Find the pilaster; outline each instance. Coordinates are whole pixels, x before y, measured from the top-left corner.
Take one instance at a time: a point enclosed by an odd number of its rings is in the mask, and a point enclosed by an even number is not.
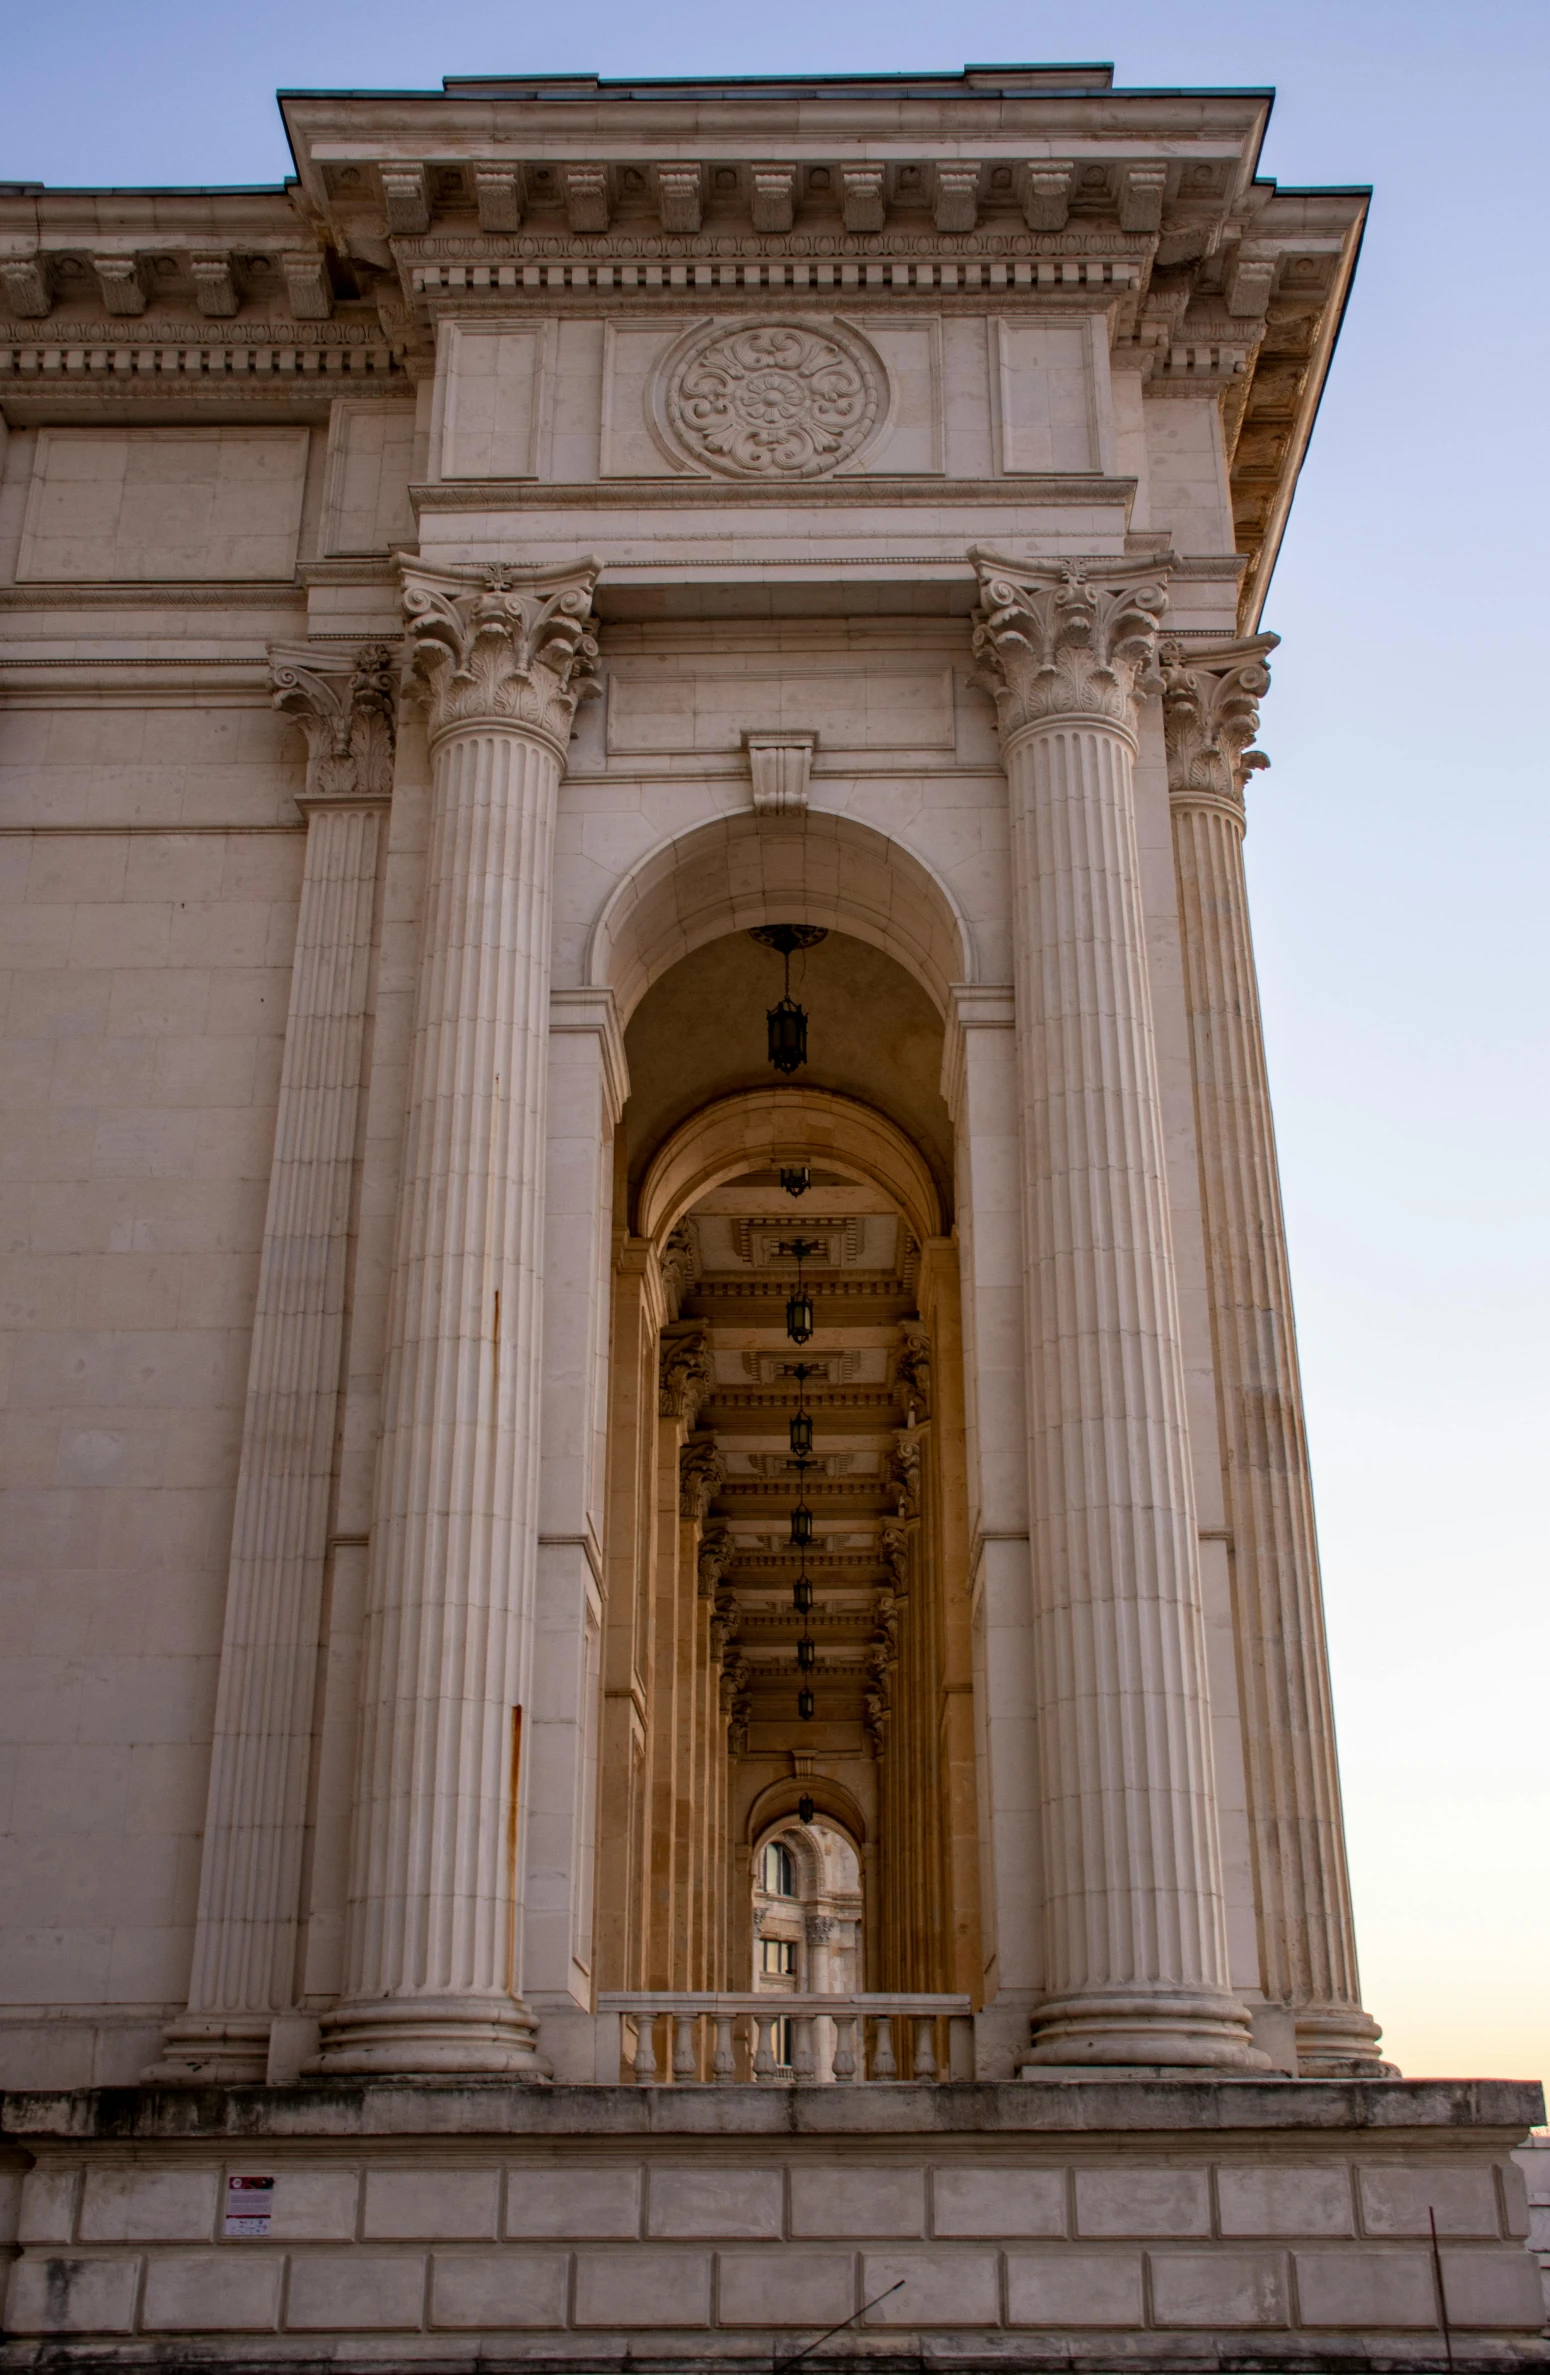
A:
[[[245,1406],[188,2013],[171,2027],[156,2077],[194,2082],[263,2080],[273,2019],[296,2003],[310,1753],[346,1303],[351,1200],[371,960],[379,823],[391,793],[395,680],[386,646],[353,651],[323,646],[271,647],[273,703],[299,722],[308,740],[307,841]]]

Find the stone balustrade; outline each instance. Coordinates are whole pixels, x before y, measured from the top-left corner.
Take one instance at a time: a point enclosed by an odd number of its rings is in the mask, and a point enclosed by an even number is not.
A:
[[[618,2024],[620,2077],[638,2084],[859,2083],[905,2080],[926,2083],[975,2075],[971,2005],[968,1996],[930,1993],[780,1994],[770,1992],[739,1994],[649,1992],[609,1992],[599,1997],[599,2015]],[[633,2034],[633,2059],[626,2051]]]

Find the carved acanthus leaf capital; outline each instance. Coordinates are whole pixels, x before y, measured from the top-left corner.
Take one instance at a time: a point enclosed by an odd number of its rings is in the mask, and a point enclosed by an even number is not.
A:
[[[679,1336],[664,1336],[659,1349],[659,1415],[678,1420],[692,1427],[713,1386],[713,1374],[708,1334],[704,1328],[694,1328]]]
[[[394,750],[396,679],[393,650],[387,644],[373,643],[352,650],[319,645],[272,645],[269,651],[272,698],[275,707],[296,719],[307,738],[308,751],[306,798],[309,802],[384,801],[391,795]]]
[[[1271,685],[1267,660],[1280,638],[1267,634],[1241,640],[1186,647],[1170,639],[1159,651],[1170,793],[1173,804],[1225,806],[1241,819],[1243,789],[1249,773],[1270,764],[1263,753],[1251,748],[1259,727],[1259,703]]]
[[[710,1505],[725,1479],[725,1463],[712,1435],[706,1435],[690,1439],[680,1452],[680,1512],[683,1519],[693,1523],[702,1523]]]
[[[551,742],[563,759],[579,701],[593,691],[598,646],[591,630],[591,602],[600,566],[589,557],[562,568],[489,567],[454,572],[428,570],[415,563],[403,564],[404,604],[415,677],[428,698],[432,740],[455,729],[514,724]]]
[[[1134,736],[1136,700],[1155,688],[1156,637],[1167,603],[1167,564],[1142,572],[1132,563],[1097,560],[1026,564],[974,548],[970,554],[979,575],[981,605],[974,615],[973,644],[982,683],[995,699],[1003,742],[1038,724],[1069,718],[1101,718]]]
[[[697,1557],[698,1595],[719,1602],[719,1585],[733,1557],[733,1542],[727,1527],[719,1526],[706,1531],[700,1544]]]

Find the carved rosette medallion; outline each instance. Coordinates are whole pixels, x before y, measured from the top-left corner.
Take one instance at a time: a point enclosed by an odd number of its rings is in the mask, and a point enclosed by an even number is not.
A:
[[[700,333],[669,367],[661,398],[662,417],[673,443],[690,462],[728,476],[779,481],[828,475],[860,451],[882,415],[887,394],[881,364],[859,338],[835,325],[781,321],[717,326]]]

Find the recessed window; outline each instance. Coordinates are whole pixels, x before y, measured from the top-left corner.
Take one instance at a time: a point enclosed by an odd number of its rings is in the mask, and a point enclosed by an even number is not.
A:
[[[768,1976],[794,1976],[796,1972],[796,1940],[766,1938],[761,1941],[761,1973]]]
[[[762,1882],[766,1894],[792,1898],[796,1893],[794,1867],[789,1851],[778,1841],[767,1844],[762,1857]]]

